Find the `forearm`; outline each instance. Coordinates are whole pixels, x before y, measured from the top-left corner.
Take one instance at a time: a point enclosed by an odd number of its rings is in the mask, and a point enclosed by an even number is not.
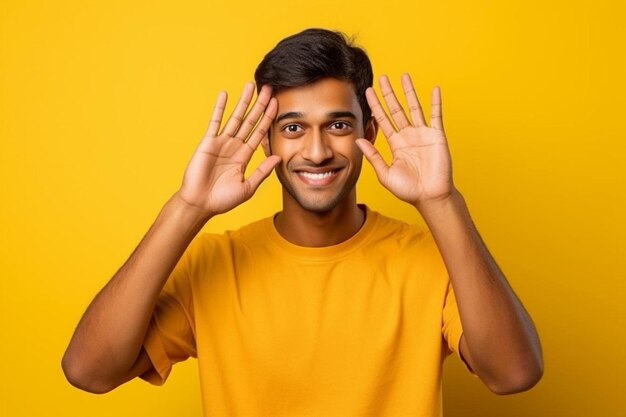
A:
[[[508,385],[523,387],[525,381],[529,384],[541,376],[543,364],[539,339],[532,321],[481,239],[472,221],[463,197],[455,190],[449,198],[419,209],[431,231],[446,265],[456,297],[468,351],[474,371],[495,391],[509,391]]]
[[[187,205],[174,194],[160,212],[155,222],[129,258],[94,299],[84,314],[77,327],[63,358],[63,368],[69,378],[84,384],[98,384],[104,381],[115,381],[131,368],[139,354],[153,310],[159,295],[167,279],[187,247],[209,218],[197,210]]]

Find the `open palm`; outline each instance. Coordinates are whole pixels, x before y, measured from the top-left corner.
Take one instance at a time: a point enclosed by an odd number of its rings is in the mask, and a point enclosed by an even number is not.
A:
[[[448,197],[453,189],[451,160],[446,137],[443,127],[440,88],[434,87],[432,97],[432,105],[431,128],[426,124],[422,109],[409,76],[405,74],[402,78],[402,84],[409,108],[411,119],[411,123],[398,101],[387,77],[381,77],[380,84],[382,93],[395,126],[385,112],[374,90],[370,87],[365,93],[374,117],[389,143],[393,158],[389,166],[373,145],[365,139],[359,139],[357,143],[373,167],[381,184],[402,200],[416,206]]]
[[[204,211],[210,216],[228,211],[250,198],[258,187],[280,160],[279,156],[271,156],[261,163],[248,179],[244,177],[246,168],[255,150],[267,132],[276,113],[276,103],[269,88],[264,87],[248,115],[244,118],[253,95],[254,84],[248,83],[236,108],[221,132],[219,131],[227,98],[226,93],[220,93],[206,134],[194,154],[186,169],[179,195],[187,203]]]

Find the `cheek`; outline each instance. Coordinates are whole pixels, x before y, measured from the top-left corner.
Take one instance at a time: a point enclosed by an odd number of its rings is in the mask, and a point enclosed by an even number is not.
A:
[[[351,159],[360,158],[362,155],[362,153],[356,144],[356,138],[352,138],[347,139],[336,144],[335,148],[337,152],[342,154],[347,158]]]
[[[278,139],[280,140],[271,140],[271,151],[273,155],[280,156],[282,160],[282,164],[286,165],[291,160],[298,154],[299,148],[298,141],[293,140],[289,141]]]
[[[283,155],[288,155],[289,153],[293,153],[294,149],[294,145],[284,140],[275,140],[273,141],[272,142],[272,149],[274,154]]]

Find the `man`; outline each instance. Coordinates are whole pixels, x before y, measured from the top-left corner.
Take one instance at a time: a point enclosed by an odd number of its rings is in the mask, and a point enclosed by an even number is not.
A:
[[[91,392],[104,393],[137,376],[161,385],[175,363],[191,356],[198,358],[205,415],[276,416],[441,415],[441,362],[452,351],[457,352],[471,371],[498,395],[519,392],[533,387],[542,375],[542,355],[535,327],[480,238],[461,195],[453,183],[451,162],[442,120],[440,88],[433,89],[430,127],[426,122],[409,75],[401,77],[409,111],[407,116],[385,76],[379,82],[390,118],[372,89],[372,67],[364,51],[349,44],[341,34],[313,28],[283,40],[265,58],[255,73],[259,94],[249,113],[255,85],[248,83],[230,119],[221,127],[227,94],[220,94],[206,134],[187,167],[181,188],[173,195],[133,254],[94,300],[82,318],[63,359],[63,368],[71,384]],[[248,200],[274,168],[283,188],[283,211],[225,235],[196,234],[210,219]],[[355,187],[365,154],[383,186],[400,199],[414,206],[426,221],[429,230],[389,219],[357,203]],[[390,144],[393,160],[388,166],[373,145],[379,127]],[[244,177],[246,165],[260,143],[268,156],[248,178]]]

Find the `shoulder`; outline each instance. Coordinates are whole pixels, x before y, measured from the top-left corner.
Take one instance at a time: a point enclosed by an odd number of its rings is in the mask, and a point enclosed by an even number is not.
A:
[[[418,223],[410,224],[401,220],[389,217],[380,213],[373,211],[368,208],[368,215],[373,217],[374,225],[373,242],[380,244],[386,242],[399,246],[409,246],[423,244],[432,238],[429,230],[424,224]]]
[[[247,254],[251,253],[254,245],[263,244],[262,237],[267,219],[262,219],[244,226],[236,230],[228,230],[221,233],[201,232],[193,239],[179,262],[180,267],[184,268],[191,275],[206,275],[207,271],[226,271],[232,269],[233,264],[240,261]]]
[[[417,264],[437,266],[443,265],[441,254],[431,233],[427,226],[416,219],[415,223],[410,224],[404,221],[386,216],[372,211],[375,222],[375,230],[369,242],[368,253],[382,254],[387,261],[398,264],[407,265],[412,268]]]
[[[221,233],[203,232],[196,236],[188,248],[188,252],[194,254],[224,250],[229,251],[236,246],[247,245],[262,240],[266,233],[267,224],[271,222],[271,217],[267,217],[253,222],[243,226],[235,230],[227,230]]]
[[[416,219],[416,223],[412,224],[374,212],[376,230],[366,249],[366,259],[385,265],[391,276],[403,278],[410,278],[411,282],[421,284],[419,293],[430,294],[434,291],[440,293],[445,292],[448,281],[447,271],[439,250],[429,229],[425,224]]]

